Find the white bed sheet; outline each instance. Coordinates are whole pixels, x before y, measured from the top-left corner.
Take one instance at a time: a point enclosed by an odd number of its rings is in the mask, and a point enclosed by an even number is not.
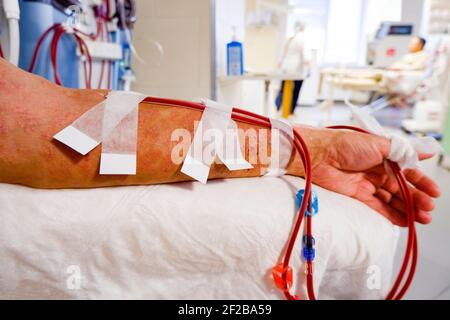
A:
[[[296,215],[294,195],[305,182],[301,179],[287,176],[282,178],[261,178],[217,180],[204,185],[195,182],[164,185],[106,188],[82,190],[40,190],[14,185],[0,184],[0,298],[94,299],[279,299],[283,296],[274,286],[270,275],[271,269],[281,254]],[[316,241],[315,280],[316,295],[322,299],[378,299],[385,295],[391,283],[392,266],[398,235],[398,229],[379,215],[358,201],[315,187],[319,197],[320,212],[314,219],[313,230]],[[294,292],[305,298],[304,267],[300,256],[301,242],[300,237],[292,261],[296,283]],[[366,283],[377,284],[379,274],[380,287],[375,289]]]

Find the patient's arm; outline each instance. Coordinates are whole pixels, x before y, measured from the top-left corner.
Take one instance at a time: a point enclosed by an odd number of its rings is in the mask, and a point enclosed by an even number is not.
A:
[[[137,176],[102,176],[98,174],[101,147],[97,147],[84,157],[51,137],[75,120],[83,113],[104,99],[104,92],[88,90],[76,90],[59,87],[41,78],[22,71],[0,59],[0,182],[15,183],[41,188],[84,188],[106,186],[164,183],[191,180],[180,171],[181,164],[175,164],[171,159],[172,148],[178,143],[171,140],[172,131],[179,128],[185,128],[193,134],[195,120],[201,119],[201,112],[185,108],[144,104],[140,106],[138,145]],[[404,209],[399,199],[398,185],[384,169],[383,163],[389,152],[390,142],[385,138],[352,132],[304,127],[295,127],[305,140],[311,154],[313,169],[313,182],[326,188],[358,199],[376,210],[396,224],[405,225]],[[414,186],[413,190],[417,208],[417,221],[427,224],[431,219],[429,213],[433,207],[432,197],[439,196],[438,186],[418,170],[409,170],[406,176]],[[253,169],[230,172],[223,165],[215,164],[211,167],[210,178],[242,177],[260,176],[267,167],[258,162]],[[294,153],[288,167],[288,174],[303,176],[303,168],[298,154]],[[239,127],[245,130],[254,127],[248,124],[238,123]],[[267,144],[270,150],[270,130],[257,128],[267,130]],[[266,144],[261,139],[259,144]],[[247,146],[246,156],[250,151]]]
[[[15,183],[41,188],[83,188],[120,185],[152,184],[192,180],[180,172],[181,164],[172,162],[172,149],[180,142],[171,140],[173,131],[182,128],[187,129],[193,137],[195,121],[200,120],[202,115],[201,111],[180,107],[141,103],[139,110],[139,116],[137,150],[137,175],[99,175],[100,145],[84,157],[53,138],[56,133],[70,124],[86,111],[103,100],[105,92],[97,90],[79,90],[69,89],[54,85],[46,80],[13,67],[4,60],[0,60],[0,110],[1,114],[0,125],[0,182]],[[209,177],[214,178],[259,176],[268,167],[256,162],[253,169],[230,172],[224,165],[213,164]],[[299,161],[298,155],[294,155],[289,166],[289,174],[302,175],[303,169]],[[255,127],[247,124],[237,123],[244,130]],[[269,150],[270,148],[270,130],[257,128],[266,131]],[[254,147],[247,144],[246,155]]]

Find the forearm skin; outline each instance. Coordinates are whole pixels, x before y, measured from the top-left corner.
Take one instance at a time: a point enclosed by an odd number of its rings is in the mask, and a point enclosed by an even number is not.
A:
[[[178,142],[172,140],[172,131],[183,128],[194,134],[194,124],[203,116],[200,111],[182,107],[144,103],[139,105],[139,116],[137,150],[137,175],[99,175],[101,144],[84,156],[52,138],[55,134],[70,124],[85,112],[103,100],[107,92],[100,90],[84,90],[68,89],[54,85],[41,78],[12,67],[4,61],[0,61],[0,70],[2,74],[0,85],[0,182],[20,184],[38,188],[85,188],[111,186],[153,184],[193,180],[179,171],[182,165],[171,160],[172,150]],[[267,169],[268,163],[257,162],[252,169],[246,170],[230,171],[222,164],[213,164],[208,179],[244,177],[255,177],[264,174]],[[247,159],[250,152],[256,152],[248,148],[257,148],[259,160],[259,144],[266,144],[270,156],[270,129],[257,127],[249,124],[238,122],[238,127],[244,131],[251,128],[265,131],[259,136],[258,146],[245,144],[241,135],[241,144],[246,146],[244,153]],[[303,176],[303,169],[299,155],[294,151],[288,167],[288,174]],[[298,129],[306,134],[310,129],[306,128]]]

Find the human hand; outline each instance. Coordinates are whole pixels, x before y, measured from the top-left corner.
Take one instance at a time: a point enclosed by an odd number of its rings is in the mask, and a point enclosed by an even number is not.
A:
[[[305,139],[311,154],[312,166],[312,182],[322,187],[354,198],[364,203],[384,216],[396,225],[403,226],[407,225],[405,205],[401,197],[401,191],[395,177],[385,165],[385,161],[390,151],[390,141],[383,137],[344,130],[320,129],[301,127],[295,128]],[[431,222],[431,212],[434,208],[433,198],[439,197],[440,193],[439,186],[419,169],[407,169],[402,171],[410,184],[410,188],[415,205],[416,212],[415,220],[420,223],[427,224]],[[420,161],[434,156],[428,154],[419,154]]]

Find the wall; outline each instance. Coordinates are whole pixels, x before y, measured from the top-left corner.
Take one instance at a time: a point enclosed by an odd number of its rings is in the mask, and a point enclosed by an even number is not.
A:
[[[422,27],[424,12],[424,8],[425,0],[402,0],[402,21],[405,22],[414,23],[415,26],[414,31],[414,35],[420,35],[423,29]]]
[[[263,25],[247,23],[246,29],[245,46],[246,53],[245,58],[246,67],[250,70],[256,72],[273,72],[277,65],[277,63],[282,52],[282,48],[286,35],[286,25],[287,15],[287,11],[288,0],[246,0],[246,18],[249,19],[249,15],[267,14],[271,17],[271,24]]]
[[[136,74],[137,80],[132,86],[132,90],[138,91],[153,95],[190,100],[199,97],[211,97],[212,85],[211,53],[214,35],[211,25],[212,2],[208,0],[137,0],[137,22],[135,26],[133,43],[138,53],[145,62],[141,62],[135,57],[133,61],[133,68]],[[164,56],[162,60],[153,40],[160,43],[164,51]]]
[[[237,27],[238,40],[243,42],[244,46],[244,66],[246,71],[259,72],[273,71],[277,61],[280,49],[280,43],[284,41],[285,29],[285,21],[280,21],[279,16],[276,18],[278,23],[276,26],[256,26],[253,24],[247,25],[251,19],[248,14],[255,14],[257,5],[257,1],[253,0],[216,0],[216,26],[217,34],[216,39],[218,76],[223,78],[226,74],[226,45],[231,39],[233,26]],[[229,81],[225,80],[217,82],[218,101],[231,105],[238,105],[248,110],[259,113],[263,113],[264,81]],[[262,0],[271,5],[280,5],[287,4],[287,0]],[[274,84],[270,90],[271,94],[270,101],[274,101],[273,93],[279,84]],[[253,15],[253,19],[257,19]]]
[[[222,76],[226,75],[226,45],[232,40],[232,30],[235,26],[238,40],[242,42],[245,36],[245,0],[215,0],[215,25],[216,35],[215,39],[216,43],[216,68],[218,76]]]

